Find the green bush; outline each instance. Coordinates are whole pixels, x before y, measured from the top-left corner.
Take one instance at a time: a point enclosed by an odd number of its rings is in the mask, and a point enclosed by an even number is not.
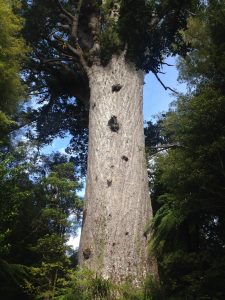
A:
[[[125,300],[163,300],[163,294],[160,287],[159,283],[155,281],[152,277],[147,278],[142,287],[138,288],[135,288],[128,283],[127,284],[119,285],[114,284],[108,280],[106,280],[94,273],[86,269],[79,269],[73,273],[71,277],[71,281],[66,291],[64,294],[54,299],[61,300]]]

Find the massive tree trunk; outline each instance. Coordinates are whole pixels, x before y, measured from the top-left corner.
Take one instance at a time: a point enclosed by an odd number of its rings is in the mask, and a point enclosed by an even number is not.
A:
[[[152,216],[146,167],[143,126],[142,97],[144,73],[136,69],[131,63],[126,62],[123,55],[118,57],[114,56],[109,64],[105,67],[94,65],[89,71],[90,90],[89,143],[88,168],[86,192],[86,205],[84,213],[84,221],[80,244],[79,261],[82,266],[86,266],[95,272],[118,283],[128,280],[135,285],[140,285],[147,272],[157,275],[157,267],[153,258],[149,258],[147,252],[147,244],[148,238],[145,233],[146,225]]]

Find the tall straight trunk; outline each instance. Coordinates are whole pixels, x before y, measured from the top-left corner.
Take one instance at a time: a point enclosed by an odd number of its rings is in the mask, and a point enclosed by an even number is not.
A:
[[[89,70],[90,92],[91,90],[89,124],[89,149],[86,194],[86,206],[84,214],[84,221],[81,238],[79,256],[80,265],[87,267],[105,278],[109,278],[115,282],[120,283],[129,280],[135,285],[139,285],[148,272],[153,275],[157,275],[157,268],[154,258],[149,258],[147,252],[147,245],[148,237],[144,234],[146,226],[152,216],[146,167],[143,126],[142,101],[143,84],[144,74],[136,69],[131,63],[126,62],[123,55],[118,57],[114,56],[109,64],[105,67],[95,65]]]

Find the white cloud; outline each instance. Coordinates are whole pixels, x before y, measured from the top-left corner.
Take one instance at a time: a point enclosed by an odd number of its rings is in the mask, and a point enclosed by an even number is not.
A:
[[[67,243],[70,247],[71,245],[73,249],[77,249],[79,247],[81,232],[81,228],[79,228],[77,232],[77,236],[76,237],[70,236],[69,241]]]

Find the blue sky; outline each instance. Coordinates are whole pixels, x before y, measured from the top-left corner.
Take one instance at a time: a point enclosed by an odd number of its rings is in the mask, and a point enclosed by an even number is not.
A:
[[[144,104],[143,108],[144,114],[144,119],[147,121],[154,118],[154,116],[163,111],[168,111],[169,105],[175,98],[170,90],[165,90],[155,76],[151,72],[151,74],[146,75],[145,79],[144,92]],[[172,67],[164,65],[164,68],[161,70],[166,74],[159,74],[160,79],[162,80],[165,85],[179,92],[186,92],[186,85],[184,84],[178,83],[178,71],[175,66],[176,62],[174,57],[169,57],[166,61],[168,64],[173,65]]]

